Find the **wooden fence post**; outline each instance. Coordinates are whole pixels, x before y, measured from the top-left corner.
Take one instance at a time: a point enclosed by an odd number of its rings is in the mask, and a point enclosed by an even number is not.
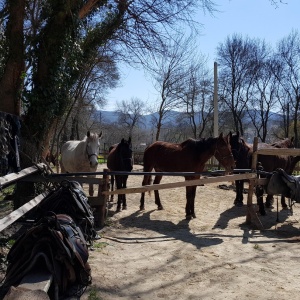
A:
[[[102,194],[103,191],[107,191],[109,188],[109,176],[106,174],[103,175],[102,185],[102,189],[100,192],[98,189],[98,196],[100,196],[100,195],[104,198],[103,200],[103,204],[101,208],[101,215],[100,226],[102,227],[104,226],[108,211],[107,210],[107,204],[109,196],[107,195]],[[106,172],[109,170],[107,169],[102,170],[105,172]]]
[[[257,178],[255,179],[250,179],[249,181],[249,185],[247,203],[247,210],[246,223],[249,224],[253,223],[255,224],[257,228],[263,229],[262,223],[260,221],[254,209],[252,200],[254,192],[254,189],[256,185]],[[252,159],[251,170],[256,172],[257,158],[258,142],[258,138],[254,136],[253,148]]]

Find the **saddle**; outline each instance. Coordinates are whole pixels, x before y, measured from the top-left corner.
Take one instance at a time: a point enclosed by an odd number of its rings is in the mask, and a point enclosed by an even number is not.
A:
[[[74,296],[81,296],[84,291],[85,287],[91,284],[91,272],[88,260],[89,255],[86,241],[81,230],[70,216],[63,214],[52,214],[50,216],[42,217],[36,225],[26,231],[19,237],[11,248],[7,256],[8,266],[2,287],[2,292],[6,292],[12,286],[17,286],[23,277],[33,270],[38,267],[42,267],[46,269],[53,275],[55,288],[51,291],[55,290],[59,297]],[[53,294],[51,299],[56,299]]]
[[[36,207],[33,211],[34,216],[32,218],[36,219],[36,221],[47,215],[50,210],[56,214],[65,214],[69,215],[80,228],[84,235],[85,240],[90,243],[98,237],[97,233],[94,227],[94,217],[92,208],[89,203],[88,199],[79,183],[75,181],[71,181],[63,180],[57,189],[53,191],[46,197]]]
[[[268,194],[280,194],[286,197],[290,198],[294,201],[300,203],[300,176],[295,176],[287,174],[283,169],[279,168],[275,170],[271,176],[266,189]]]

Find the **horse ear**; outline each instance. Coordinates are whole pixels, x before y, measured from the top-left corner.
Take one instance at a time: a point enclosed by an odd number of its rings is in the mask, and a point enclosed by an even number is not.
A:
[[[121,143],[124,143],[124,138],[122,138]]]
[[[219,136],[219,138],[223,138],[223,132],[221,132]]]
[[[98,137],[101,138],[102,136],[102,131],[101,131]]]
[[[90,137],[90,131],[87,131],[87,137]]]
[[[129,137],[128,142],[130,145],[131,143],[131,137]]]

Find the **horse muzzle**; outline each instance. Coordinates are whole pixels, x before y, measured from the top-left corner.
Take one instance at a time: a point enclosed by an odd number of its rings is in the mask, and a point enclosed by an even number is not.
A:
[[[92,155],[88,155],[89,160],[90,164],[91,169],[92,168],[97,167],[98,163],[98,158],[97,154],[90,154]]]

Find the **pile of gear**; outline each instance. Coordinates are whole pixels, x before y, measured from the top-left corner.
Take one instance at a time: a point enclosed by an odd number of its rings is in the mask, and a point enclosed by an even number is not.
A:
[[[60,185],[54,190],[49,193],[40,204],[36,206],[34,210],[31,214],[35,219],[34,225],[19,237],[11,248],[7,256],[8,265],[4,282],[1,288],[6,294],[10,288],[18,286],[23,278],[38,267],[46,268],[52,275],[53,280],[48,292],[50,299],[64,299],[70,297],[76,297],[78,300],[88,285],[91,284],[91,270],[88,262],[89,252],[88,250],[92,243],[98,236],[94,228],[94,217],[91,207],[88,202],[88,199],[79,183],[74,181],[62,181]]]
[[[278,168],[271,174],[267,187],[267,192],[271,194],[281,194],[281,195],[289,198],[293,201],[300,203],[300,176],[296,176],[287,174],[283,169],[279,168]]]

